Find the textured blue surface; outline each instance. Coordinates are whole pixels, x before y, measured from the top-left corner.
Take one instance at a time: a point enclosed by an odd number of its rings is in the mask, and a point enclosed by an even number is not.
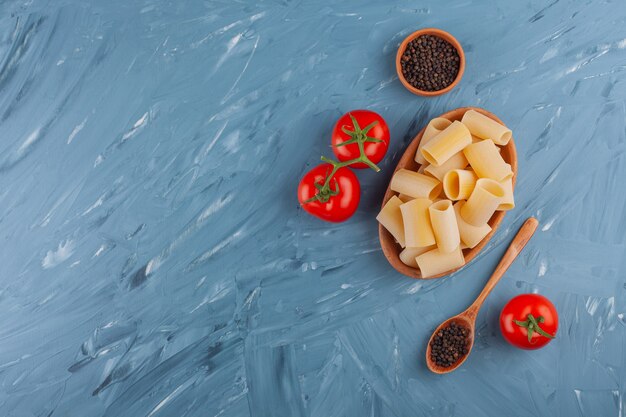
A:
[[[626,4],[622,1],[412,2],[300,1],[122,1],[88,2],[62,1],[5,1],[0,4],[0,410],[1,416],[324,416],[624,416],[626,378],[625,326],[626,290]],[[481,257],[455,276],[430,282],[410,280],[396,273],[386,262],[379,246],[375,216],[391,170],[408,142],[430,117],[467,104],[494,111],[514,130],[519,154],[518,203]],[[365,107],[381,112],[391,126],[392,144],[381,173],[359,172],[364,192],[358,213],[347,223],[331,226],[304,214],[294,197],[298,179],[328,150],[332,123],[347,110]],[[423,359],[427,336],[440,321],[464,309],[476,296],[521,222],[532,214],[541,220],[541,229],[487,301],[479,317],[476,348],[462,369],[443,377],[427,372]],[[467,51],[467,69],[460,86],[448,95],[427,100],[408,93],[397,80],[393,61],[398,43],[414,29],[432,26],[452,31]],[[500,337],[496,318],[507,298],[533,290],[552,298],[560,312],[560,337],[543,350],[528,353],[508,346]]]

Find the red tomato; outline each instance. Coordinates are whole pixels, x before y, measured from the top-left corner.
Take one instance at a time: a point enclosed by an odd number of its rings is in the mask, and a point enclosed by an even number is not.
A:
[[[537,349],[542,347],[549,343],[556,335],[558,327],[558,314],[553,304],[546,298],[537,294],[522,294],[513,298],[506,304],[501,313],[500,318],[500,325],[501,331],[505,339],[514,346],[524,349]]]
[[[381,161],[387,151],[390,138],[388,126],[383,118],[378,114],[372,111],[366,110],[355,110],[343,115],[337,122],[333,130],[331,142],[334,153],[340,162],[346,161],[359,158],[361,155],[359,148],[359,141],[363,144],[365,155],[373,165]],[[368,168],[367,164],[362,162],[358,162],[350,166],[354,168]],[[378,168],[370,165],[368,166],[378,171]]]
[[[299,184],[298,191],[298,198],[301,205],[306,212],[323,220],[331,222],[340,222],[344,221],[353,215],[357,208],[360,200],[360,187],[359,182],[355,174],[349,169],[345,167],[339,168],[332,177],[325,193],[322,189],[327,177],[333,172],[333,165],[325,163],[317,166],[308,172],[302,179]],[[315,198],[317,193],[320,198]]]

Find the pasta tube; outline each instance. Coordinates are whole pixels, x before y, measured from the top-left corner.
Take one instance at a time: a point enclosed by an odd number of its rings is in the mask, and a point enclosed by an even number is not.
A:
[[[479,178],[489,178],[499,182],[511,177],[513,173],[510,165],[506,163],[498,151],[498,147],[490,140],[485,140],[472,144],[466,147],[463,152],[474,171]]]
[[[474,226],[466,222],[461,215],[461,208],[465,205],[465,201],[458,201],[454,206],[455,215],[457,220],[462,247],[473,248],[484,239],[484,238],[492,229],[487,222],[479,226]]]
[[[421,152],[425,159],[432,165],[438,166],[444,163],[454,155],[459,152],[472,143],[471,134],[465,125],[458,121],[454,121],[451,125],[434,137],[422,147]]]
[[[465,264],[465,260],[462,252],[459,246],[450,252],[443,252],[439,249],[434,249],[416,257],[416,262],[421,272],[423,278],[427,278],[459,268]]]
[[[400,260],[406,265],[415,268],[419,268],[416,261],[416,257],[437,247],[434,245],[431,246],[416,248],[408,247],[402,250],[399,255]]]
[[[515,207],[514,198],[513,186],[512,182],[512,178],[509,178],[499,183],[504,190],[504,196],[501,201],[497,209],[498,210],[506,211],[511,210]]]
[[[480,226],[488,222],[498,207],[505,193],[501,185],[492,179],[482,178],[477,181],[473,191],[466,203],[460,210],[462,218],[468,223],[474,226]]]
[[[469,110],[464,115],[461,122],[468,128],[472,135],[485,139],[490,139],[495,143],[499,145],[506,145],[510,140],[512,136],[512,132],[507,127],[484,115],[473,110]]]
[[[423,198],[417,198],[405,203],[400,206],[404,227],[405,243],[407,247],[423,247],[430,246],[435,244],[435,240],[429,215],[429,207],[433,204],[431,200]]]
[[[460,237],[455,215],[451,202],[448,200],[443,200],[431,205],[429,209],[430,218],[434,235],[438,248],[441,252],[448,253],[458,248],[460,241]]]
[[[403,203],[405,203],[409,201],[414,199],[415,198],[404,194],[399,194],[398,197]]]
[[[447,172],[456,169],[463,169],[468,166],[468,162],[462,151],[458,153],[449,158],[446,162],[441,165],[437,167],[433,165],[429,165],[424,169],[424,173],[432,176],[443,182],[443,178]]]
[[[432,200],[440,194],[442,190],[442,186],[439,181],[429,176],[405,169],[399,169],[393,176],[390,185],[392,190],[405,195],[416,198],[427,198]]]
[[[443,187],[445,195],[451,200],[465,200],[470,196],[475,186],[477,179],[477,177],[473,171],[458,169],[447,172],[443,181]]]
[[[405,247],[405,241],[404,228],[400,206],[404,203],[396,196],[392,196],[382,209],[376,218],[385,229],[388,230],[400,245],[401,247]]]
[[[448,127],[452,122],[448,119],[439,117],[431,120],[425,129],[420,142],[414,159],[418,163],[423,165],[426,161],[421,153],[421,148],[431,139],[439,133]]]

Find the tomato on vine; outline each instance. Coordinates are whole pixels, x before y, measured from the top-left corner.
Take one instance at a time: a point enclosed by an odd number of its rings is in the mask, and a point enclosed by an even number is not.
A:
[[[354,110],[343,115],[337,122],[333,130],[331,141],[333,151],[338,160],[343,162],[356,159],[364,155],[366,157],[363,162],[356,162],[350,166],[354,168],[371,168],[379,172],[379,168],[375,165],[381,161],[386,153],[389,145],[390,136],[387,124],[383,118],[378,114],[369,110]]]
[[[360,184],[355,174],[349,169],[345,167],[337,167],[331,163],[326,163],[317,166],[305,174],[299,184],[298,191],[298,198],[301,205],[306,212],[323,220],[331,222],[341,222],[352,216],[357,209],[360,199]]]
[[[537,294],[522,294],[513,298],[506,304],[501,313],[500,318],[500,327],[504,338],[511,344],[519,348],[526,349],[537,349],[542,347],[549,343],[556,335],[558,327],[558,315],[555,307],[547,298]]]
[[[353,215],[357,208],[360,200],[360,186],[356,175],[348,168],[370,168],[377,172],[381,169],[376,165],[385,155],[389,141],[389,133],[387,125],[382,117],[374,112],[366,110],[356,110],[343,115],[335,126],[331,142],[339,162],[324,157],[320,158],[326,163],[311,169],[301,180],[298,187],[298,200],[305,211],[312,215],[329,222],[341,222]]]

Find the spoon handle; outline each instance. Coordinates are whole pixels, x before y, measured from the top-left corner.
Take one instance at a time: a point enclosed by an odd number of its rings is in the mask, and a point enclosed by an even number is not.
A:
[[[475,317],[484,301],[522,250],[530,239],[538,226],[538,222],[535,218],[530,217],[524,223],[513,240],[485,286],[477,298],[467,311],[468,316]]]

